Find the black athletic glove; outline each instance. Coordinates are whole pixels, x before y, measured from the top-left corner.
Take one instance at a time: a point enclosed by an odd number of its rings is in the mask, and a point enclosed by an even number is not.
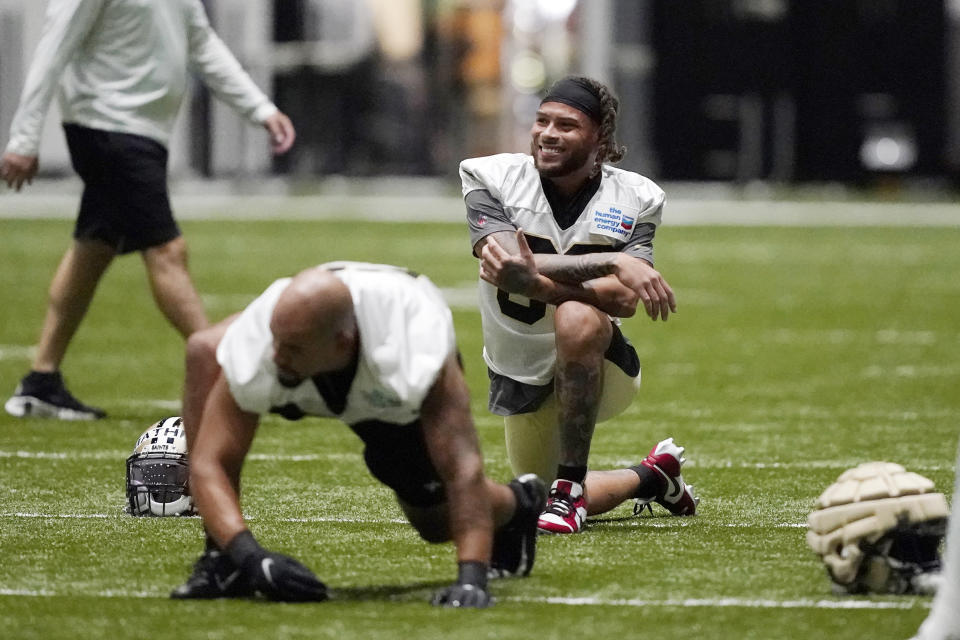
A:
[[[460,562],[457,583],[442,590],[435,595],[432,601],[433,605],[445,607],[466,608],[485,608],[491,606],[493,601],[486,589],[488,568],[486,563],[476,562]]]
[[[233,538],[227,546],[227,551],[234,562],[240,569],[250,588],[273,600],[291,602],[323,601],[327,599],[327,588],[307,567],[292,558],[282,554],[267,551],[258,544],[249,530],[245,530]]]

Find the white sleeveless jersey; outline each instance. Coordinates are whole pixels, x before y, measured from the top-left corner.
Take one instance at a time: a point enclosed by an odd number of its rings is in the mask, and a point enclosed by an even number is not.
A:
[[[652,228],[660,224],[664,193],[654,182],[638,174],[604,165],[599,189],[570,227],[561,230],[544,193],[532,157],[526,154],[501,154],[465,160],[459,165],[464,197],[475,190],[486,190],[499,206],[492,212],[486,210],[470,219],[472,245],[490,233],[522,228],[535,253],[579,254],[606,251],[620,251],[652,262]],[[484,360],[493,372],[526,384],[545,385],[553,380],[555,365],[554,306],[502,291],[480,279],[479,290],[484,342]]]
[[[406,425],[419,417],[421,405],[446,360],[456,350],[452,316],[439,291],[425,276],[416,276],[396,267],[363,263],[338,262],[321,265],[343,281],[350,290],[359,331],[360,354],[356,372],[342,413],[338,414],[329,408],[312,379],[306,379],[294,388],[286,388],[278,382],[269,322],[278,298],[291,278],[277,280],[244,310],[227,330],[217,349],[217,358],[236,403],[245,411],[261,414],[292,405],[305,415],[338,418],[349,425],[369,419]]]

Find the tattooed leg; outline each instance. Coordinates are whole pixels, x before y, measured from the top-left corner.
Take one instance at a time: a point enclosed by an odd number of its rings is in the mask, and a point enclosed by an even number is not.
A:
[[[560,434],[560,464],[568,466],[586,466],[603,386],[603,356],[613,335],[608,317],[591,306],[575,302],[568,302],[559,306],[555,315],[557,342],[557,368],[555,378],[555,392],[559,410],[558,415]]]

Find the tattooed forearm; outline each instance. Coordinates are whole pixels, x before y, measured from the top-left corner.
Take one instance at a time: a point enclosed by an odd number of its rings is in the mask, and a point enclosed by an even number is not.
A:
[[[614,273],[615,269],[616,254],[594,254],[575,256],[536,254],[536,262],[539,272],[555,281],[570,284],[579,284],[586,281]]]

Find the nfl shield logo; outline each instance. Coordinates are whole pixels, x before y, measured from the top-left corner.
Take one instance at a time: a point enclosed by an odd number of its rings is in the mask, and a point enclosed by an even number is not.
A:
[[[634,224],[635,218],[623,215],[621,218],[621,226],[626,230],[631,230]]]

